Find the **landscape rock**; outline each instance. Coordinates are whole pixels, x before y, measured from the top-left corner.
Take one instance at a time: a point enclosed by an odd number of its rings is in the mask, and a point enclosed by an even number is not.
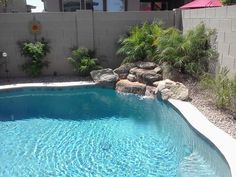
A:
[[[128,80],[121,80],[117,82],[116,85],[116,90],[120,92],[129,93],[137,94],[142,95],[144,95],[146,90],[146,85],[138,82],[131,82]]]
[[[171,87],[173,85],[175,85],[175,82],[171,80],[167,79],[160,81],[158,81],[153,83],[154,86],[158,87],[159,90],[163,90],[163,89]]]
[[[163,100],[166,100],[170,98],[175,99],[186,101],[189,97],[189,92],[188,88],[181,83],[172,81],[168,79],[164,80],[158,82],[156,82],[153,84],[157,86],[155,94],[156,92],[156,94],[160,93]]]
[[[128,76],[130,69],[136,67],[136,64],[134,63],[126,63],[128,64],[124,64],[114,70],[115,73],[118,74],[119,78],[122,79],[126,79],[127,75]]]
[[[145,72],[146,70],[135,67],[136,68],[132,68],[130,71],[130,75],[131,74],[136,76],[136,79],[137,81],[142,83],[143,81],[142,76]]]
[[[153,85],[154,82],[162,80],[162,75],[160,74],[154,74],[154,75],[149,73],[145,73],[142,75],[142,79],[143,83],[147,84],[148,85]]]
[[[135,75],[131,74],[130,73],[127,77],[128,80],[132,82],[138,81],[137,80],[137,79]]]
[[[173,93],[170,89],[166,89],[166,88],[161,91],[161,96],[163,100],[168,100],[168,99],[173,97]]]
[[[130,69],[129,73],[132,74],[136,75],[137,72],[140,72],[144,70],[137,67],[133,67],[135,68]]]
[[[160,66],[156,66],[158,67],[154,68],[154,71],[158,74],[162,73],[162,68]]]
[[[139,68],[144,69],[154,69],[156,67],[156,63],[152,62],[146,62],[138,61],[140,62],[136,62],[136,66]]]
[[[156,92],[155,94],[156,88],[157,87],[150,86],[146,86],[145,96],[151,97],[154,98],[156,97]]]
[[[109,68],[106,69],[96,70],[90,72],[90,74],[92,78],[94,81],[94,82],[103,84],[106,83],[115,83],[119,78],[117,74],[113,72],[113,70]]]
[[[130,70],[130,72],[132,75],[136,75],[136,80],[139,82],[144,83],[148,85],[153,85],[153,82],[158,81],[162,79],[162,75],[161,74],[157,74],[154,70],[151,70],[143,69],[135,67]]]

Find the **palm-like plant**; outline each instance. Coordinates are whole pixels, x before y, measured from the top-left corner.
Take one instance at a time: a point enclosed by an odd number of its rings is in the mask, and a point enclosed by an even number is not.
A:
[[[186,56],[188,56],[188,57],[184,64],[185,71],[193,75],[198,76],[204,72],[208,70],[209,61],[217,58],[217,53],[211,46],[211,37],[214,33],[214,31],[206,29],[205,25],[203,24],[199,24],[195,29],[188,32],[184,37],[185,37],[183,45],[183,47],[186,52]]]
[[[208,70],[208,65],[210,60],[216,57],[216,51],[211,48],[210,42],[210,38],[213,33],[212,31],[206,29],[204,24],[200,24],[194,29],[189,31],[186,35],[182,35],[180,31],[174,28],[170,28],[163,30],[161,35],[156,36],[154,43],[156,49],[155,53],[153,57],[159,63],[166,62],[170,64],[171,66],[176,68],[182,71],[182,72],[186,72],[196,77],[198,77],[204,72]]]
[[[179,30],[178,30],[174,28],[168,28],[170,29],[163,30],[156,38],[153,45],[155,46],[156,50],[154,56],[154,58],[158,63],[167,62],[172,65],[177,67],[181,67],[185,58],[184,50],[182,48],[181,44],[183,43],[184,39]]]
[[[137,25],[133,27],[131,27],[128,33],[120,38],[118,42],[119,43],[121,47],[120,48],[117,52],[117,54],[123,56],[124,58],[124,63],[129,62],[133,62],[148,59],[149,56],[151,56],[154,50],[153,45],[153,39],[154,41],[153,35],[155,30],[161,29],[160,24],[155,22],[151,24],[145,23],[142,25]]]

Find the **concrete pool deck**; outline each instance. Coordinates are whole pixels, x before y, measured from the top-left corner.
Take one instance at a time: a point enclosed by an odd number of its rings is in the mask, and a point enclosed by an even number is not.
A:
[[[231,170],[232,177],[236,177],[236,140],[231,137],[226,133],[222,130],[217,127],[213,124],[194,106],[190,103],[177,100],[170,99],[169,101],[185,118],[190,125],[214,144],[222,154],[225,158]],[[0,86],[0,91],[3,90],[22,88],[37,87],[60,87],[83,86],[93,86],[97,85],[93,82],[83,81],[77,81],[75,82],[66,82],[44,83],[34,83],[14,84],[4,85]]]

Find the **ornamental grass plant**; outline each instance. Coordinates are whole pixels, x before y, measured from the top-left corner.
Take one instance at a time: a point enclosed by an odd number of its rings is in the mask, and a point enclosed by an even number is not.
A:
[[[205,73],[205,74],[201,76],[200,84],[203,89],[208,90],[210,94],[209,94],[215,103],[218,108],[228,109],[234,112],[236,111],[236,75],[233,79],[229,79],[228,74],[229,70],[226,68],[221,68],[217,73],[216,75],[212,75],[208,73]]]

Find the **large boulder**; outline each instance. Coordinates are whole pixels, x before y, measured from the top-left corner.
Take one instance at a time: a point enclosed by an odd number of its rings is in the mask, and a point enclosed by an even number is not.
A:
[[[90,72],[90,74],[91,76],[94,81],[95,82],[101,84],[115,84],[119,78],[117,74],[113,72],[113,70],[109,68],[106,69],[96,70]]]
[[[168,79],[160,81],[154,83],[154,84],[157,88],[156,89],[156,94],[160,94],[163,100],[166,100],[170,98],[175,99],[181,100],[184,101],[188,99],[189,97],[189,92],[188,88],[181,83],[172,81]]]
[[[128,64],[124,64],[114,70],[115,73],[118,74],[119,78],[122,79],[126,79],[127,75],[128,76],[130,69],[136,67],[136,64],[134,63],[126,63]]]
[[[138,61],[140,62],[136,62],[136,66],[139,68],[144,69],[153,69],[157,66],[156,63],[152,62],[146,62]]]
[[[155,94],[156,88],[157,87],[150,86],[146,86],[145,96],[151,97],[154,98],[156,97],[156,92]]]
[[[160,74],[151,74],[147,72],[148,73],[144,73],[142,76],[142,79],[143,83],[144,83],[148,85],[153,85],[154,82],[162,80],[162,75]]]
[[[136,76],[136,80],[139,82],[144,83],[148,85],[153,85],[153,81],[154,82],[162,80],[162,75],[157,73],[155,70],[151,70],[143,69],[135,67],[136,68],[132,68],[130,71],[131,74]]]
[[[135,94],[144,95],[146,90],[146,85],[138,82],[131,82],[128,80],[121,80],[117,82],[116,85],[116,89],[118,92],[131,93]]]

